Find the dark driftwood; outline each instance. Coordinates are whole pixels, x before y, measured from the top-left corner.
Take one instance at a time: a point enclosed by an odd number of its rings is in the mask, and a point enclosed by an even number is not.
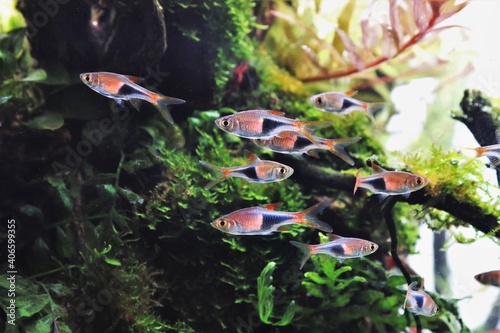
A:
[[[488,111],[491,110],[491,103],[481,95],[480,91],[472,91],[466,90],[460,105],[463,112],[463,116],[454,115],[453,118],[460,121],[466,125],[481,146],[486,146],[500,143],[499,125]],[[498,183],[500,184],[500,166],[496,170]]]

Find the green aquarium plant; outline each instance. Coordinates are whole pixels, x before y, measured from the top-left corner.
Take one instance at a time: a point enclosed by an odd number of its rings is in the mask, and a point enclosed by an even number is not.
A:
[[[439,68],[407,67],[408,59],[419,60],[420,51],[432,56],[438,46],[440,29],[436,25],[468,5],[445,1],[417,2],[411,10],[389,0],[385,24],[358,19],[363,11],[374,16],[377,10],[351,0],[335,11],[336,28],[320,38],[315,23],[320,14],[300,1],[217,0],[213,1],[144,1],[141,6],[154,5],[155,13],[164,13],[168,49],[158,68],[172,72],[156,90],[187,99],[186,109],[172,109],[176,124],[167,124],[157,112],[146,107],[140,112],[97,96],[77,81],[78,67],[85,63],[85,71],[107,70],[82,61],[79,65],[61,58],[55,68],[40,60],[41,69],[33,59],[23,29],[2,31],[0,43],[0,155],[0,187],[12,189],[0,194],[0,217],[16,221],[17,287],[16,327],[0,322],[0,329],[9,332],[294,332],[402,332],[408,327],[438,331],[468,331],[457,310],[458,301],[429,293],[441,310],[435,317],[423,318],[400,312],[408,284],[421,280],[401,263],[405,255],[414,251],[423,219],[434,230],[446,230],[453,226],[470,225],[485,234],[478,237],[499,237],[498,189],[482,177],[485,166],[437,145],[414,153],[389,153],[383,149],[383,124],[393,113],[391,107],[377,115],[378,130],[362,112],[345,117],[318,111],[306,100],[311,94],[332,89],[328,80],[335,77],[334,87],[360,90],[358,98],[369,101],[387,101],[392,88],[406,79],[426,75],[442,76]],[[379,251],[366,258],[349,259],[342,263],[327,255],[314,255],[301,272],[299,254],[289,240],[318,244],[318,232],[297,225],[267,236],[238,236],[222,233],[209,225],[214,219],[241,208],[281,202],[285,211],[300,211],[327,197],[334,201],[318,218],[332,226],[335,234],[369,239],[379,245]],[[356,164],[351,166],[329,152],[319,152],[320,158],[296,157],[265,151],[246,140],[221,131],[213,123],[218,117],[246,109],[276,109],[301,120],[327,120],[333,125],[314,134],[327,138],[360,137],[364,138],[346,149]],[[251,184],[239,179],[228,179],[205,191],[204,187],[214,176],[198,162],[230,166],[246,164],[244,149],[294,167],[294,176],[279,183]],[[389,170],[401,169],[428,177],[431,184],[407,198],[393,196],[384,202],[364,191],[352,195],[357,172],[362,175],[370,173],[370,160]],[[466,92],[462,103],[463,117],[473,132],[483,124],[498,129],[498,106],[477,92]],[[52,22],[39,31],[53,48],[83,52],[60,30],[76,32],[91,22],[91,9],[80,16],[76,30]],[[105,23],[99,29],[121,24],[112,17],[130,17],[131,13],[114,4],[109,7],[87,3]],[[162,38],[155,50],[133,50],[124,63],[151,69],[156,65],[131,59],[153,59],[164,46]],[[60,8],[70,17],[76,13],[70,3]],[[2,292],[0,302],[5,309],[11,300]],[[2,275],[1,290],[10,288]],[[31,45],[35,54],[41,55],[39,45]],[[99,43],[98,35],[84,43]],[[0,225],[2,238],[8,233],[4,225]],[[319,233],[319,242],[327,242],[327,236]],[[397,269],[386,263],[392,257]],[[396,30],[387,31],[389,22]]]

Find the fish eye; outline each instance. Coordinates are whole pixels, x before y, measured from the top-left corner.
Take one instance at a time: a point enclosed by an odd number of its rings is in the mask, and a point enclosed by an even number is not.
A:
[[[323,101],[321,97],[317,97],[316,99],[316,103],[319,105],[320,105],[324,102]]]
[[[417,185],[419,185],[423,184],[423,179],[421,177],[417,177],[416,181]]]
[[[370,251],[374,251],[375,250],[375,246],[372,242],[372,244],[370,244]]]
[[[229,126],[229,121],[226,119],[225,119],[221,121],[222,126],[227,127]]]
[[[85,81],[90,82],[91,80],[90,75],[85,75],[84,78]]]
[[[228,226],[229,224],[226,220],[222,219],[221,219],[217,221],[217,226],[224,228]]]
[[[279,173],[283,175],[284,174],[285,174],[287,170],[285,169],[287,168],[282,167],[281,166],[278,170]]]

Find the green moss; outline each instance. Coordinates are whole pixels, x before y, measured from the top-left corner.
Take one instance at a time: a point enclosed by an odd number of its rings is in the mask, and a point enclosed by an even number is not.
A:
[[[423,175],[429,179],[429,184],[426,189],[431,197],[438,197],[444,195],[451,195],[460,202],[468,202],[481,207],[486,214],[491,214],[500,217],[500,200],[497,194],[498,189],[489,182],[484,179],[483,172],[485,167],[479,162],[468,158],[456,151],[446,151],[440,147],[434,146],[425,154],[420,152],[403,155],[399,153],[395,153],[405,164],[408,170],[416,174]]]
[[[183,0],[166,1],[164,5],[166,9],[178,15],[186,15],[187,20],[177,23],[177,28],[181,30],[184,35],[198,42],[208,43],[208,56],[213,57],[214,62],[209,64],[213,69],[213,77],[217,102],[221,101],[226,84],[233,77],[232,72],[239,63],[248,60],[254,51],[255,43],[250,37],[251,30],[257,27],[266,28],[257,24],[253,14],[254,2],[245,0],[219,0],[187,3]]]

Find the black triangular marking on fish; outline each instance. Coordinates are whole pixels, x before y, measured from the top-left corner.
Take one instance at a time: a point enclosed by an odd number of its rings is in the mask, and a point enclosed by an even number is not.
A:
[[[285,124],[283,122],[272,119],[265,118],[263,119],[262,128],[262,133],[266,133],[273,130],[278,127]]]
[[[248,166],[250,167],[243,168],[240,170],[238,172],[246,176],[251,179],[258,179],[257,173],[256,172],[256,168],[253,166]]]
[[[424,296],[422,295],[417,295],[419,294],[415,295],[414,296],[414,300],[415,298],[417,308],[421,309],[423,306],[424,300]]]
[[[372,186],[375,190],[380,190],[385,191],[386,189],[386,185],[385,181],[382,177],[378,177],[378,178],[369,179],[362,181],[366,184],[368,184]]]
[[[118,94],[121,95],[128,96],[137,92],[137,90],[133,87],[127,84],[125,84],[119,89]]]
[[[335,256],[337,255],[341,255],[345,254],[345,250],[342,244],[333,244],[329,247],[329,251]]]
[[[345,110],[352,106],[358,106],[357,104],[350,99],[348,98],[344,98],[343,101],[342,108],[340,109]]]
[[[275,225],[290,219],[290,216],[274,214],[264,214],[263,217],[262,229],[268,229]]]

